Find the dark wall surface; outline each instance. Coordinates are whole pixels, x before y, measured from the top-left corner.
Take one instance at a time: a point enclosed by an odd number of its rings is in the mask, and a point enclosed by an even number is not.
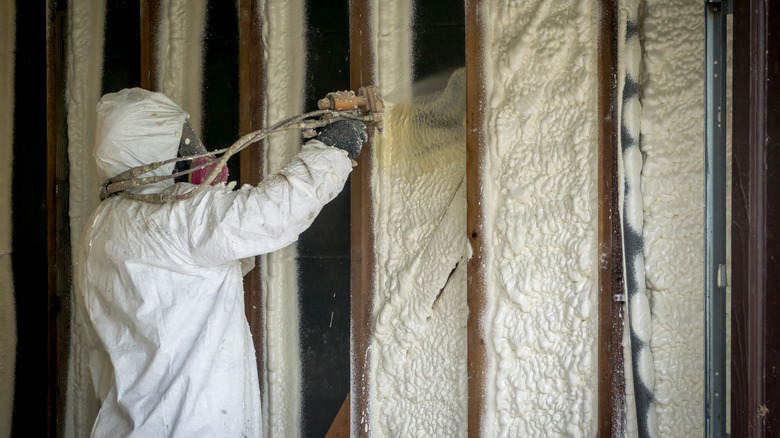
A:
[[[106,3],[105,29],[103,57],[102,94],[119,91],[124,88],[139,87],[141,82],[140,53],[141,36],[139,31],[140,15],[140,0],[113,0]]]
[[[201,138],[207,150],[214,150],[226,148],[239,138],[239,35],[237,2],[209,0],[207,4],[203,42],[202,105]],[[238,157],[232,157],[228,162],[230,181],[240,181],[240,169]]]
[[[323,437],[328,430],[350,389],[350,209],[348,181],[344,190],[324,208],[311,227],[300,236],[298,247],[303,398],[302,416],[304,437]],[[329,92],[349,89],[349,40],[348,1],[323,2],[311,0],[306,3],[307,25],[307,61],[305,111],[317,110],[316,102]]]
[[[413,73],[414,80],[420,80],[435,74],[465,66],[465,5],[439,0],[416,0],[415,5],[413,31],[414,58]]]
[[[46,194],[47,174],[46,53],[46,6],[45,2],[17,1],[13,130],[12,201],[12,267],[17,329],[17,339],[12,436],[47,436],[47,329],[48,323],[47,306],[47,276],[41,273],[47,268],[47,211]]]

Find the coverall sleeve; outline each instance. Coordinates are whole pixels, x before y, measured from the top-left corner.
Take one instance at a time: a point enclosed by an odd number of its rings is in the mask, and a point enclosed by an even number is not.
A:
[[[309,227],[324,205],[336,197],[343,188],[352,167],[352,162],[342,150],[327,146],[315,139],[305,144],[299,154],[288,164],[278,171],[268,176],[257,187],[245,186],[237,191],[229,191],[219,187],[209,190],[189,204],[187,223],[190,249],[194,261],[203,266],[213,266],[239,259],[271,252],[284,247],[297,240],[299,234]]]

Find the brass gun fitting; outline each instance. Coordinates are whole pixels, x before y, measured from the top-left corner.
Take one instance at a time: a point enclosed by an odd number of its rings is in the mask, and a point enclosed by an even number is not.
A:
[[[381,128],[381,124],[384,110],[384,106],[381,91],[378,87],[372,85],[359,88],[357,95],[352,91],[341,91],[328,93],[325,98],[318,100],[318,108],[322,110],[345,111],[350,111],[359,110],[362,115],[369,122],[376,124]]]

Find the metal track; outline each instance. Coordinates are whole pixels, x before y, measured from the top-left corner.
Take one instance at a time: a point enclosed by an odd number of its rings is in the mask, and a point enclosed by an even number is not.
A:
[[[705,308],[705,437],[726,437],[726,431],[726,221],[726,17],[730,9],[728,1],[707,1],[705,5],[705,198],[704,248],[705,266],[704,280]]]

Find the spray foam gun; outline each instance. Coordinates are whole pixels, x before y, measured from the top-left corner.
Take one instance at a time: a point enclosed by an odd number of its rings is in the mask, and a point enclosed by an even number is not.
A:
[[[343,91],[328,93],[325,98],[318,101],[318,110],[285,119],[267,129],[263,129],[246,134],[233,143],[230,147],[206,153],[157,162],[133,168],[107,180],[100,189],[100,200],[119,194],[137,200],[156,203],[167,203],[191,198],[205,189],[216,177],[231,156],[273,134],[295,129],[300,130],[304,138],[311,138],[317,135],[316,130],[336,121],[348,119],[364,121],[369,127],[374,126],[381,134],[384,106],[381,91],[377,86],[367,86],[359,89],[357,94],[351,91]],[[138,194],[127,192],[128,189],[154,183],[188,174],[205,167],[214,165],[213,169],[200,184],[188,192],[177,195],[160,193]],[[142,176],[164,165],[182,161],[189,161],[202,157],[215,157],[222,154],[216,162],[209,162],[193,168],[168,175],[152,176]]]

